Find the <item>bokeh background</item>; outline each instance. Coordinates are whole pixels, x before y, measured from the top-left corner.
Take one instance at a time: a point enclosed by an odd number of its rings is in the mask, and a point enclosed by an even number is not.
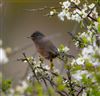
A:
[[[35,47],[32,41],[27,38],[29,36],[34,32],[37,30],[41,31],[43,33],[47,36],[50,37],[51,41],[55,44],[56,48],[60,46],[60,44],[64,44],[64,45],[69,47],[70,49],[69,53],[75,56],[76,54],[79,50],[75,47],[71,37],[67,32],[75,32],[79,31],[78,25],[76,22],[72,21],[68,21],[67,19],[63,22],[56,16],[51,17],[45,16],[45,15],[49,13],[50,10],[49,9],[45,9],[41,11],[29,11],[32,9],[37,9],[42,8],[45,6],[51,7],[55,6],[59,6],[59,1],[62,1],[60,0],[4,0],[6,1],[2,1],[2,6],[0,9],[1,18],[0,23],[1,21],[1,26],[2,32],[1,30],[0,40],[2,37],[3,43],[3,48],[7,49],[9,54],[7,54],[9,59],[9,60],[8,64],[2,65],[0,65],[0,71],[4,72],[3,73],[3,78],[6,79],[13,79],[11,80],[15,83],[22,79],[27,69],[27,64],[17,61],[17,59],[23,57],[22,54],[24,52],[29,56],[30,56],[37,52],[36,51]]]

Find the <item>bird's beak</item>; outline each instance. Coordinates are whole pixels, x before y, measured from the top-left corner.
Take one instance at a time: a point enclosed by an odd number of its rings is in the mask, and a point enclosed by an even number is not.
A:
[[[32,38],[30,37],[26,37],[30,39]]]

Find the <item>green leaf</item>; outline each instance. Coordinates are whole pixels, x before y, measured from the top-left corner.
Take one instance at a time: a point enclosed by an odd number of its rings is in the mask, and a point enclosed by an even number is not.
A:
[[[77,66],[73,66],[73,72],[77,72],[75,71],[80,70],[82,69],[82,66],[78,65]]]
[[[37,81],[36,85],[36,89],[37,89],[38,96],[43,96],[43,89],[42,85],[40,85]]]
[[[2,73],[0,71],[0,84],[2,81]]]
[[[11,80],[7,79],[9,80],[3,80],[2,83],[2,91],[4,92],[8,91],[9,88],[11,88]]]
[[[65,88],[65,86],[61,84],[59,85],[58,86],[58,90],[63,91]]]
[[[100,16],[98,19],[98,24],[99,22],[98,27],[98,31],[100,34]]]
[[[93,83],[92,82],[90,78],[88,78],[86,74],[83,74],[82,77],[82,81],[84,85],[89,86]]]
[[[82,39],[84,43],[85,46],[88,42],[87,38],[85,37],[82,38]]]
[[[58,87],[57,85],[58,90],[62,91],[66,88],[65,87],[62,82],[63,82],[62,77],[60,75],[57,79],[57,83]]]
[[[51,94],[53,95],[51,96],[56,96],[54,95],[55,93],[55,92],[53,88],[51,87],[50,86],[48,92]],[[47,94],[47,96],[48,96],[48,95]]]
[[[100,24],[100,17],[97,18],[99,19],[97,19]]]
[[[100,85],[100,72],[97,72],[95,75],[97,81]]]
[[[98,24],[98,31],[100,34],[100,24]]]
[[[96,87],[91,88],[89,94],[89,96],[100,96],[100,89],[99,91],[98,87],[94,86]]]
[[[85,67],[88,71],[92,72],[90,71],[94,71],[94,68],[92,62],[91,64],[88,60],[84,61],[87,63],[85,63]]]
[[[97,0],[98,3],[100,3],[100,0]]]
[[[59,48],[59,51],[62,52],[63,51],[65,46],[62,44],[61,44]]]
[[[30,86],[24,91],[28,94],[32,94],[33,90],[33,88],[34,87]]]

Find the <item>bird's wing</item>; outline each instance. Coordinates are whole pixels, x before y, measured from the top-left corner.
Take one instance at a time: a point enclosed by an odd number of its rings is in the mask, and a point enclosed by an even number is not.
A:
[[[54,47],[54,45],[50,40],[46,40],[45,43],[45,50],[49,52],[50,52],[50,53],[55,55],[58,54],[58,50],[57,49],[55,45]]]

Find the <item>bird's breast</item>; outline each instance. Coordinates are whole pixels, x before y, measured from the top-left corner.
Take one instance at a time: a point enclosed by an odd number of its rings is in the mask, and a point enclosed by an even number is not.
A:
[[[45,46],[44,46],[41,44],[37,45],[39,44],[36,44],[36,48],[39,53],[44,57],[47,59],[48,59],[49,55],[50,54],[46,51]]]

